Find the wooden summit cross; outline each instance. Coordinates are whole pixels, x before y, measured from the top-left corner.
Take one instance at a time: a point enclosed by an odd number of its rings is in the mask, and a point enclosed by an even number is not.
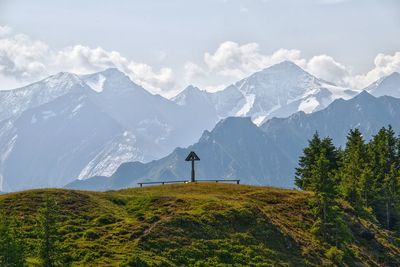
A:
[[[191,177],[191,182],[195,182],[195,172],[194,161],[198,161],[201,159],[196,155],[197,154],[193,151],[192,150],[186,158],[185,161],[190,161],[192,162],[191,166],[192,164]]]
[[[194,162],[200,160],[200,159],[194,151],[191,151],[187,157],[186,157],[185,161],[190,161],[192,162],[191,167],[191,182],[214,182],[218,183],[219,182],[236,182],[236,184],[237,184],[241,183],[239,179],[227,179],[221,180],[223,179],[211,180],[198,180],[196,181],[195,174],[195,166]],[[159,181],[143,182],[139,182],[140,187],[143,187],[143,185],[158,184],[162,184],[162,185],[166,184],[175,183],[186,183],[189,181],[185,180],[178,180],[176,181]]]

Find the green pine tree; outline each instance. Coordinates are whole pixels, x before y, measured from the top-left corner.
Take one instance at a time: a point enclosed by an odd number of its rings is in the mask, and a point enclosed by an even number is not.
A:
[[[320,139],[317,133],[313,137],[309,142],[309,146],[304,149],[304,154],[300,157],[299,166],[296,170],[296,184],[303,189],[313,191],[314,195],[310,201],[315,220],[311,231],[326,241],[340,245],[343,241],[347,239],[347,229],[342,219],[342,215],[337,203],[338,193],[338,172],[341,152],[333,145],[331,138]]]
[[[346,146],[343,152],[342,158],[342,162],[340,170],[340,178],[341,182],[340,186],[340,190],[345,200],[346,200],[359,211],[366,205],[370,179],[370,175],[368,162],[369,162],[367,147],[361,133],[357,128],[348,132]]]
[[[327,172],[337,171],[339,167],[340,157],[341,154],[339,150],[335,148],[332,142],[332,139],[328,137],[321,140],[318,134],[319,133],[315,133],[309,143],[308,147],[303,150],[303,154],[299,160],[299,166],[296,170],[295,183],[299,188],[306,190],[315,191],[315,187],[318,186],[319,180],[315,177],[314,173],[318,159],[321,157],[321,152],[323,153],[324,157],[328,160],[327,165]]]
[[[319,156],[321,147],[321,140],[317,131],[309,142],[308,147],[304,148],[303,153],[299,160],[299,166],[296,170],[295,183],[298,187],[305,190],[309,190],[314,182],[312,173],[313,171],[314,165],[316,161]]]
[[[371,205],[378,220],[388,229],[393,229],[399,221],[399,195],[400,191],[399,186],[400,169],[399,144],[399,140],[396,136],[391,126],[387,128],[382,128],[373,138],[369,144],[369,151],[371,159],[371,173],[372,177],[371,196]]]

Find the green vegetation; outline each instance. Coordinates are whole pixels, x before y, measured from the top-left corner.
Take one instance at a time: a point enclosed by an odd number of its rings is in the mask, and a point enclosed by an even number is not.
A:
[[[337,202],[337,195],[338,195],[336,174],[339,168],[340,154],[338,150],[333,146],[331,138],[320,139],[316,133],[310,142],[310,146],[304,149],[304,154],[299,161],[299,167],[296,171],[296,176],[295,180],[298,186],[306,190],[313,191],[314,194],[310,202],[315,220],[311,232],[322,238],[324,240],[336,245],[345,239],[349,238],[349,235],[345,235],[348,231],[342,220],[342,215]]]
[[[69,265],[67,253],[64,251],[63,240],[62,235],[59,233],[58,228],[60,223],[58,220],[59,216],[58,215],[59,209],[57,203],[54,198],[46,197],[44,207],[39,210],[39,219],[38,232],[39,244],[38,248],[42,266],[46,267],[61,266],[65,266]]]
[[[383,229],[372,215],[359,215],[348,202],[340,200],[336,202],[350,236],[345,250],[317,237],[310,231],[315,223],[315,213],[311,208],[310,199],[315,194],[303,191],[228,184],[200,183],[194,184],[165,185],[101,193],[55,189],[25,191],[0,196],[0,212],[7,218],[14,218],[19,227],[8,226],[9,231],[16,233],[16,240],[23,240],[27,266],[43,266],[39,251],[43,238],[40,221],[47,207],[52,204],[47,201],[52,199],[57,203],[58,211],[51,216],[56,215],[57,234],[65,248],[64,252],[73,266],[269,266],[273,265],[286,266],[314,266],[343,264],[351,267],[362,261],[366,266],[400,266],[400,240],[393,231]]]
[[[2,215],[0,218],[0,265],[5,266],[16,267],[24,265],[24,255],[23,251],[24,249],[20,238],[18,235],[18,225],[15,224],[15,222],[11,222],[6,216]]]
[[[296,185],[303,189],[314,193],[310,200],[315,222],[311,230],[320,239],[333,245],[335,245],[324,254],[334,262],[340,262],[350,252],[348,248],[352,238],[352,234],[344,219],[346,215],[340,208],[340,201],[346,201],[354,210],[356,216],[360,218],[376,218],[382,227],[393,231],[393,235],[397,236],[400,232],[400,189],[399,185],[400,179],[400,138],[396,137],[394,132],[390,126],[386,128],[382,128],[372,139],[369,143],[365,143],[360,131],[356,129],[349,132],[345,149],[335,148],[330,137],[321,139],[316,132],[309,142],[309,146],[304,149],[303,154],[300,158],[295,179]]]
[[[103,193],[55,189],[27,191],[0,196],[0,266],[7,266],[202,266],[360,266],[400,266],[400,138],[396,137],[392,128],[382,128],[367,144],[357,129],[349,132],[345,149],[336,148],[330,138],[320,138],[317,133],[313,136],[300,159],[294,182],[304,191],[228,184],[200,183],[168,185],[113,191]]]

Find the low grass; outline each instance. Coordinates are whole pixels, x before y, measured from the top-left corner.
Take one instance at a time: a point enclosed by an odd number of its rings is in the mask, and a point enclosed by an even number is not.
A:
[[[43,205],[47,196],[51,196],[55,198],[60,208],[60,218],[59,229],[63,236],[74,266],[316,266],[341,264],[345,266],[356,266],[361,263],[365,266],[400,266],[400,243],[393,233],[383,230],[373,218],[356,218],[346,203],[342,205],[346,213],[346,221],[352,231],[353,238],[344,256],[329,245],[315,238],[309,231],[313,221],[308,202],[311,193],[293,190],[228,184],[198,183],[155,186],[102,193],[56,189],[36,190],[0,195],[0,212],[17,218],[26,243],[31,265],[38,261],[35,254],[35,248],[38,244],[35,232],[38,211]],[[374,234],[374,238],[368,240],[363,238],[361,233],[366,230]],[[340,264],[336,261],[340,256]]]

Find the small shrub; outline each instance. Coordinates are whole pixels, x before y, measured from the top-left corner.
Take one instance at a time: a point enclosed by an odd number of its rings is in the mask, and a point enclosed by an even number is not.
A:
[[[94,240],[99,238],[100,237],[99,233],[96,232],[92,230],[87,230],[84,234],[85,239],[90,240]]]
[[[136,255],[134,256],[133,256],[122,266],[131,267],[147,267],[152,266],[148,264],[147,261],[146,261],[140,257]]]
[[[100,257],[99,253],[97,252],[89,252],[85,255],[84,260],[84,262],[89,263],[87,262],[91,262],[95,260]]]
[[[125,206],[127,204],[127,200],[119,197],[112,196],[111,195],[108,199],[113,203],[120,206]]]
[[[339,264],[343,262],[343,259],[345,255],[345,253],[341,250],[335,246],[334,246],[330,248],[325,252],[325,257],[332,261],[333,262],[337,264]]]
[[[117,220],[113,215],[107,214],[108,215],[99,216],[101,217],[97,218],[97,223],[99,226],[111,224],[115,223]]]

